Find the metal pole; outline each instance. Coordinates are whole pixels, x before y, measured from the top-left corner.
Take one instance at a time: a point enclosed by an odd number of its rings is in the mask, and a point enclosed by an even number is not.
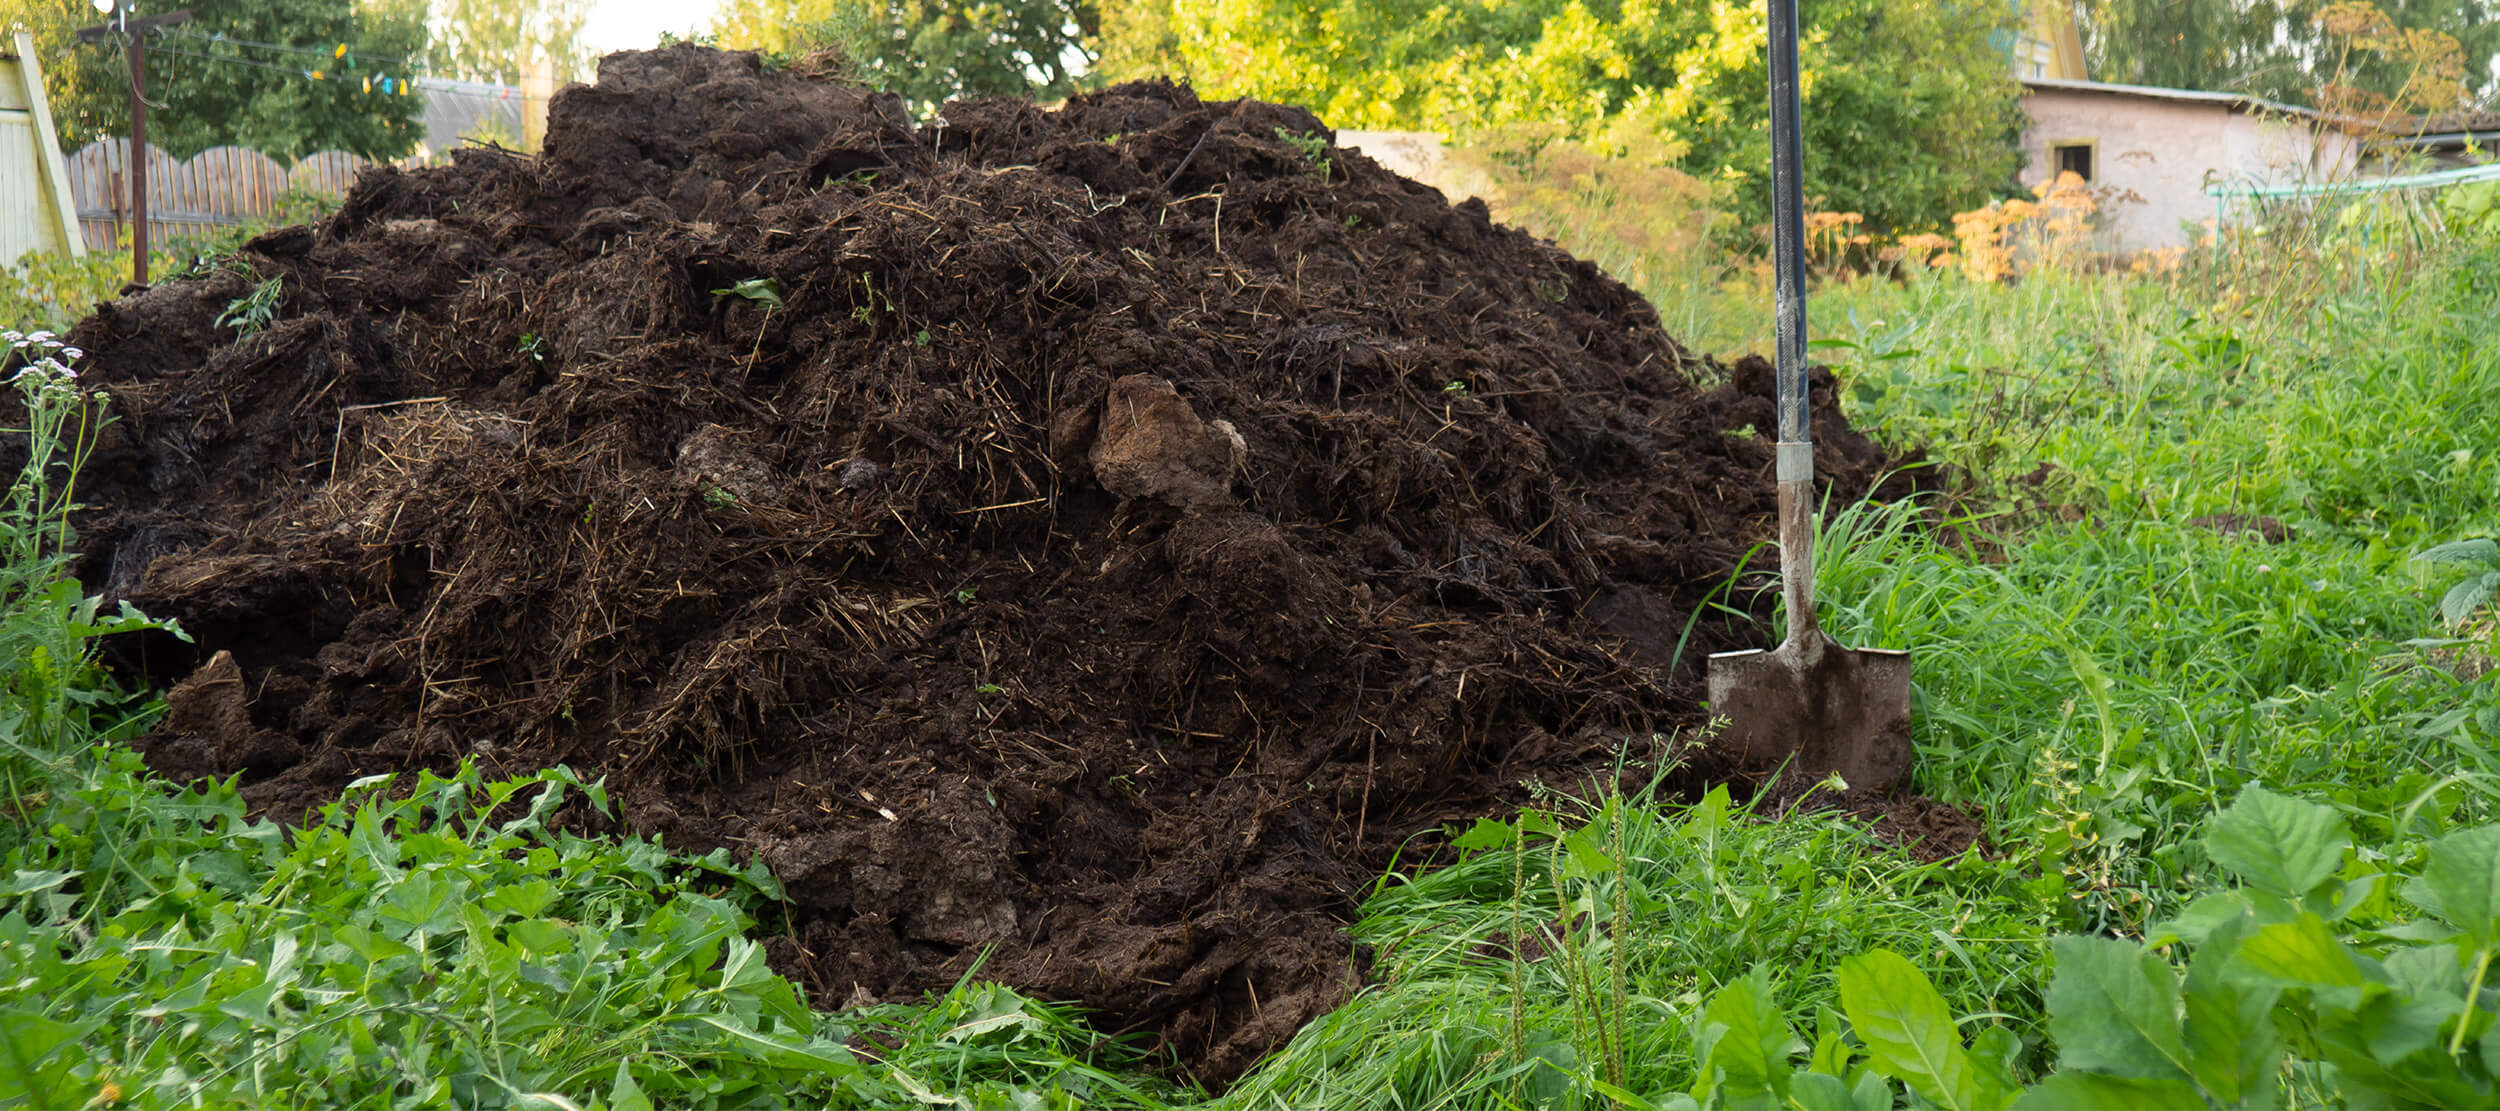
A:
[[[192,13],[186,9],[133,20],[126,10],[118,11],[111,22],[76,30],[75,35],[80,42],[94,44],[116,39],[126,44],[131,84],[131,130],[127,171],[133,225],[133,282],[143,285],[147,283],[147,230],[146,177],[147,154],[145,128],[145,37],[157,28],[188,22]]]
[[[131,205],[133,213],[133,282],[141,286],[148,283],[148,236],[145,74],[145,27],[136,33],[129,33],[125,16],[124,23],[131,82],[131,128],[130,161]]]

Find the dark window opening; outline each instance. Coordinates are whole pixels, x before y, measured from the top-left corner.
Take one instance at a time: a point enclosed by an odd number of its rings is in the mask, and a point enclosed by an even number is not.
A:
[[[2093,156],[2094,148],[2089,144],[2054,145],[2053,155],[2056,170],[2060,175],[2071,171],[2087,183],[2094,180]]]

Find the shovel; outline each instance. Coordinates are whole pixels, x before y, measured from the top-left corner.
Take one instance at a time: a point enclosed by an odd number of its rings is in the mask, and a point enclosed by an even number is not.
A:
[[[1719,653],[1709,656],[1707,686],[1712,714],[1726,720],[1717,744],[1749,771],[1787,763],[1793,775],[1817,779],[1837,773],[1854,793],[1886,794],[1903,785],[1913,759],[1910,732],[1911,659],[1908,652],[1843,648],[1820,630],[1816,616],[1812,561],[1815,501],[1806,360],[1802,166],[1797,49],[1797,0],[1769,0],[1778,431],[1776,469],[1782,587],[1788,616],[1788,638],[1776,649]]]

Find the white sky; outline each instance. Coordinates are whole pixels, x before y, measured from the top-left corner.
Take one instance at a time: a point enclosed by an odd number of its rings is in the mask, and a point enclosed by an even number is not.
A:
[[[663,31],[681,35],[708,30],[721,6],[721,0],[591,0],[582,37],[595,52],[603,53],[623,49],[645,49],[654,46]]]

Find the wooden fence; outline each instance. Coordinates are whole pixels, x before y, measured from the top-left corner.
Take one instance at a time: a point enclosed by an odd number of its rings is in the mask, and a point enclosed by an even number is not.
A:
[[[256,151],[233,146],[208,149],[187,160],[177,160],[152,145],[147,152],[148,223],[150,244],[212,232],[221,227],[248,222],[269,214],[291,188],[334,195],[343,194],[358,172],[370,163],[341,151],[320,152],[299,162],[290,170]],[[105,250],[121,248],[130,216],[127,197],[128,141],[122,138],[93,141],[67,160],[67,175],[84,239],[90,249]]]

